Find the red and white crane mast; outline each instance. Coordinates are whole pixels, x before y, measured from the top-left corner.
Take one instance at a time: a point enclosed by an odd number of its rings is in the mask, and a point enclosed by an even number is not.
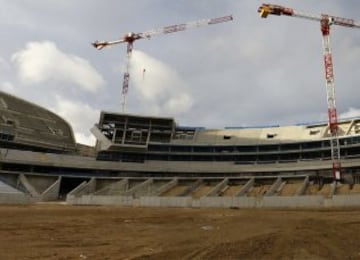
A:
[[[126,98],[128,91],[130,77],[129,68],[130,60],[133,48],[134,41],[141,39],[149,39],[154,36],[162,34],[166,34],[183,31],[190,28],[216,24],[226,22],[233,20],[232,15],[225,16],[209,19],[205,19],[179,24],[172,25],[159,28],[140,33],[135,33],[131,32],[126,34],[121,38],[117,40],[111,41],[96,41],[91,44],[99,50],[109,46],[121,43],[127,43],[127,49],[126,66],[123,79],[122,98],[123,96],[122,107],[122,111],[125,111],[126,102]]]
[[[320,22],[323,44],[323,57],[324,61],[325,79],[327,96],[328,118],[329,128],[331,136],[331,154],[333,174],[334,178],[337,180],[341,179],[341,168],[340,147],[338,134],[338,124],[336,108],[335,88],[333,62],[330,43],[330,25],[338,25],[347,27],[360,28],[360,24],[351,19],[338,17],[325,14],[319,15],[315,15],[285,7],[279,5],[267,4],[263,4],[257,9],[261,17],[265,18],[270,14],[279,16],[283,15],[303,18]]]

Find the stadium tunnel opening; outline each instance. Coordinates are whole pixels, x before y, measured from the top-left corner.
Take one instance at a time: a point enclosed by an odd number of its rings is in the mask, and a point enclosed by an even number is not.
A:
[[[85,181],[89,182],[90,178],[70,177],[62,177],[61,180],[59,192],[58,200],[66,200],[66,195],[76,188],[77,187],[83,182]]]

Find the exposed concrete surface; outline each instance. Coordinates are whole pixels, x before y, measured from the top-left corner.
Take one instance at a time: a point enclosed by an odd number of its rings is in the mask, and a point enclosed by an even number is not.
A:
[[[0,193],[0,204],[26,204],[33,203],[34,201],[31,197],[26,194],[22,193]]]
[[[0,182],[0,204],[27,204],[31,202],[31,197],[26,194],[20,191],[1,181]]]
[[[31,184],[28,180],[26,176],[27,175],[21,174],[19,176],[19,180],[20,182],[26,189],[30,194],[32,197],[36,198],[40,198],[40,194]]]
[[[41,201],[55,201],[58,199],[59,195],[61,179],[61,177],[59,177],[57,181],[56,181],[45,190],[41,195]]]
[[[70,204],[81,205],[107,205],[130,206],[134,207],[138,206],[145,207],[163,207],[216,208],[300,208],[343,207],[360,207],[360,195],[335,195],[331,198],[320,195],[292,196],[281,196],[243,197],[202,197],[199,199],[194,199],[191,197],[158,197],[144,196],[136,199],[131,196],[108,196],[86,195],[80,197],[76,197],[68,194],[66,202]]]

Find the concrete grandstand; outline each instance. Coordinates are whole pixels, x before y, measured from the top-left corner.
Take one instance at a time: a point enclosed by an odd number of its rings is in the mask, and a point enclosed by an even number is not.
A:
[[[70,204],[107,204],[129,206],[210,207],[303,207],[360,206],[360,118],[349,119],[339,123],[341,131],[340,141],[342,150],[344,178],[341,183],[332,181],[328,127],[326,123],[317,123],[282,127],[278,126],[247,128],[210,129],[178,126],[173,118],[141,116],[137,115],[102,112],[99,122],[91,129],[97,139],[97,147],[87,147],[77,144],[71,127],[65,120],[48,110],[4,92],[0,92],[0,203],[26,203],[63,200]]]

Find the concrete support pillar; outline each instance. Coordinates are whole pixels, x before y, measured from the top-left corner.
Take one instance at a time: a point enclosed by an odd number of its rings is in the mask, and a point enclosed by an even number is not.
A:
[[[282,178],[280,177],[279,176],[270,188],[264,195],[265,196],[271,196],[275,195],[282,183]]]
[[[95,192],[94,195],[120,195],[127,191],[128,184],[128,178],[125,178],[117,182],[111,184]]]
[[[58,199],[59,195],[61,180],[61,176],[59,176],[59,178],[51,185],[41,194],[41,201],[55,201]]]
[[[178,195],[180,196],[187,196],[191,194],[193,192],[202,184],[203,180],[199,179],[189,187],[183,191],[183,192]]]
[[[36,198],[40,198],[40,194],[30,183],[27,179],[25,175],[24,174],[20,174],[19,177],[19,182],[22,184],[32,197]]]
[[[255,179],[253,176],[240,190],[235,196],[242,196],[246,195],[246,194],[254,184],[255,183]]]
[[[96,178],[92,177],[89,181],[85,181],[83,182],[74,189],[68,194],[73,195],[79,197],[83,195],[86,195],[94,193],[96,188]]]
[[[305,178],[303,183],[296,192],[295,195],[298,196],[303,195],[305,192],[309,184],[309,176],[305,176],[307,177]]]
[[[230,179],[226,178],[219,183],[211,190],[205,195],[208,196],[217,196],[220,191],[225,187],[226,187],[229,181],[229,180]]]
[[[178,184],[178,180],[179,179],[175,178],[173,179],[164,185],[159,188],[155,193],[154,195],[159,196],[164,193],[168,191],[174,187]]]
[[[137,192],[144,189],[153,183],[153,179],[151,178],[148,179],[141,183],[135,186],[122,194],[122,195],[126,196],[130,196],[135,194]]]

